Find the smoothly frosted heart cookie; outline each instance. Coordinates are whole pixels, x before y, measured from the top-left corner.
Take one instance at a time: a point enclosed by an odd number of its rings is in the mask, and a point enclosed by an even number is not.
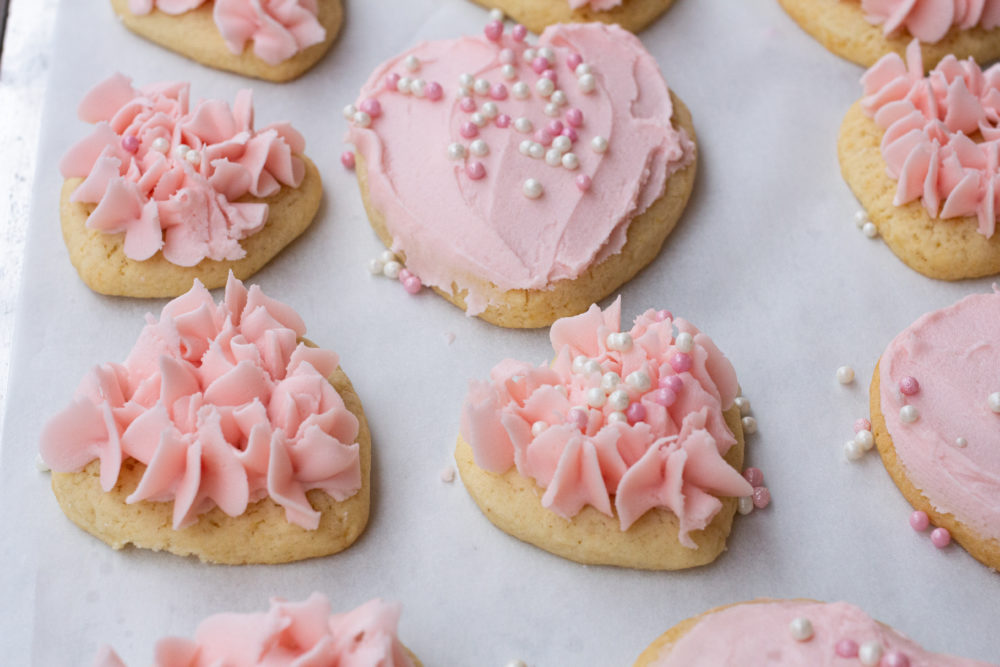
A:
[[[296,78],[312,67],[328,50],[339,32],[343,18],[342,0],[111,0],[112,7],[125,26],[142,37],[207,66],[261,79],[282,82]]]
[[[754,489],[741,475],[744,443],[738,408],[733,402],[739,390],[734,369],[710,338],[682,319],[673,319],[667,311],[645,311],[628,331],[620,331],[620,299],[603,312],[595,305],[585,314],[556,321],[549,333],[556,356],[551,365],[536,366],[508,359],[495,366],[488,382],[472,381],[463,407],[456,459],[465,486],[490,521],[513,536],[573,561],[647,569],[679,569],[710,563],[724,550],[737,504],[736,497],[748,497]]]
[[[405,260],[406,269],[453,303],[490,322],[509,327],[545,327],[559,317],[579,313],[626,282],[654,258],[683,211],[694,182],[696,152],[689,113],[668,90],[656,64],[637,38],[620,28],[601,24],[561,25],[547,29],[534,47],[527,44],[523,25],[506,34],[499,20],[488,24],[484,37],[425,43],[375,69],[355,105],[344,109],[352,124],[348,137],[357,149],[357,173],[369,220],[382,241]]]
[[[212,616],[199,623],[194,640],[176,637],[167,637],[156,642],[154,660],[157,667],[199,667],[206,665],[233,667],[292,667],[309,665],[317,667],[421,667],[421,662],[399,641],[397,629],[401,611],[400,605],[375,599],[345,613],[333,613],[329,598],[319,593],[314,593],[303,602],[291,602],[272,597],[268,612],[252,613],[225,613]],[[125,663],[110,647],[103,647],[95,662],[95,667],[125,667]]]
[[[859,608],[844,602],[826,603],[807,600],[775,600],[761,599],[716,608],[681,622],[662,635],[640,655],[633,667],[716,667],[720,665],[811,667],[910,667],[926,666],[947,667],[992,667],[989,663],[931,653],[892,628],[873,619]]]
[[[59,163],[64,179],[60,205],[62,232],[72,262],[86,285],[103,294],[143,297],[166,297],[184,294],[197,278],[210,289],[225,285],[230,270],[241,280],[253,275],[311,224],[323,195],[320,177],[315,165],[303,155],[305,140],[289,123],[276,123],[255,131],[251,91],[240,91],[232,108],[222,101],[208,100],[191,105],[187,83],[162,83],[135,90],[127,77],[116,74],[90,91],[79,107],[80,118],[96,125],[92,134],[71,148]]]
[[[1000,149],[1000,65],[983,71],[972,60],[960,61],[948,56],[925,78],[918,46],[914,41],[908,49],[906,63],[896,54],[887,55],[863,76],[864,97],[848,111],[841,127],[837,150],[843,175],[890,249],[908,266],[929,277],[948,280],[978,277],[1000,273],[1000,236],[996,235],[997,216],[1000,211],[1000,173],[997,156]]]
[[[610,24],[617,24],[630,31],[637,32],[650,24],[673,4],[673,0],[472,0],[478,4],[488,8],[499,10],[525,26],[535,33],[540,33],[548,26],[559,23],[584,22],[598,21]],[[502,14],[494,18],[500,19]]]
[[[909,42],[914,39],[921,41],[924,62],[931,66],[950,54],[960,58],[972,57],[981,62],[987,62],[1000,57],[1000,0],[778,0],[799,25],[833,53],[863,66],[871,66],[887,53],[903,54]]]
[[[369,512],[371,440],[361,403],[333,352],[312,347],[304,338],[305,324],[292,308],[231,277],[222,302],[216,305],[208,291],[197,282],[190,292],[166,304],[158,321],[151,314],[126,362],[98,365],[82,381],[71,404],[47,423],[40,438],[43,461],[53,470],[52,488],[65,514],[80,527],[118,549],[128,544],[223,563],[279,563],[335,553],[350,546],[364,530]]]
[[[895,338],[883,353],[872,379],[870,409],[875,442],[890,475],[914,509],[927,513],[932,523],[944,529],[973,556],[993,569],[1000,569],[1000,341],[1000,293],[972,295],[949,307],[924,315]]]

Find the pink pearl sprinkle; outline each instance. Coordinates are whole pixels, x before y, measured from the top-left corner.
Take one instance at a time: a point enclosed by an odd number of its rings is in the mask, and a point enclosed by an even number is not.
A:
[[[659,387],[671,389],[676,394],[681,392],[683,388],[683,380],[677,374],[659,379]]]
[[[578,108],[573,107],[566,110],[565,117],[568,124],[574,127],[580,127],[583,123],[583,112]]]
[[[579,139],[577,132],[571,127],[567,125],[563,128],[562,135],[568,137],[573,144]]]
[[[543,128],[538,130],[534,134],[534,140],[538,143],[544,146],[549,146],[553,139],[552,135],[547,129]]]
[[[480,180],[485,177],[486,173],[484,165],[479,161],[469,163],[466,167],[466,172],[470,179],[475,180]]]
[[[538,56],[531,62],[530,66],[535,73],[540,74],[549,68],[549,63],[543,56]]]
[[[566,64],[571,70],[575,70],[583,61],[582,56],[578,53],[573,52],[567,57]]]
[[[517,42],[523,42],[527,34],[527,28],[520,24],[516,24],[512,29],[511,34],[512,38]]]
[[[122,138],[121,144],[124,151],[135,154],[138,151],[140,144],[138,137],[134,135],[127,135]]]
[[[671,389],[666,387],[662,387],[652,392],[652,400],[656,403],[664,407],[669,407],[675,402],[677,397],[675,392]]]
[[[854,423],[854,431],[855,433],[859,432],[863,430],[871,431],[871,423],[868,419],[864,418],[858,418]]]
[[[360,104],[360,110],[368,114],[373,118],[376,118],[380,116],[382,112],[381,106],[378,100],[373,98],[367,98]]]
[[[904,395],[911,396],[919,392],[919,384],[915,377],[909,376],[904,376],[899,383],[899,389]]]
[[[918,510],[913,512],[912,512],[909,518],[909,525],[916,531],[924,531],[929,525],[929,516],[923,511]]]
[[[629,423],[636,423],[645,420],[647,415],[646,408],[641,403],[633,402],[629,406],[626,412],[626,416],[629,422]]]
[[[672,320],[673,316],[671,312],[667,310],[660,310],[656,312],[655,317],[656,321],[661,322],[669,319]]]
[[[485,36],[491,41],[495,42],[499,41],[503,33],[503,23],[498,20],[488,22],[484,29]]]
[[[490,97],[494,100],[501,101],[499,100],[504,100],[508,97],[508,93],[507,89],[505,85],[501,83],[496,83],[491,87],[490,92]]]
[[[579,190],[586,192],[591,186],[591,178],[585,174],[579,174],[575,179],[575,183]]]
[[[499,114],[494,121],[496,126],[502,129],[509,127],[511,123],[511,119],[509,115],[505,114]]]
[[[879,667],[910,667],[910,661],[906,655],[898,651],[892,651],[885,654],[879,663]]]
[[[408,278],[413,275],[409,270],[405,268],[401,268],[398,274],[397,278],[400,282],[404,282]]]
[[[355,169],[355,154],[351,151],[344,151],[340,157],[340,160],[343,166],[348,169]]]
[[[470,113],[475,111],[477,107],[475,100],[471,97],[464,97],[459,104],[461,110],[465,111]]]
[[[557,136],[561,134],[564,127],[560,121],[556,120],[553,120],[548,123],[547,128],[553,136]]]
[[[566,423],[576,425],[576,427],[582,430],[586,428],[589,420],[587,412],[579,408],[574,408],[568,411],[566,419]]]
[[[460,131],[461,135],[465,138],[473,138],[479,135],[479,128],[473,123],[470,121],[462,124]]]
[[[941,527],[937,527],[931,533],[930,539],[933,545],[938,548],[943,548],[949,544],[951,540],[950,532],[946,529]]]
[[[401,76],[397,73],[394,72],[387,75],[385,79],[385,89],[388,91],[397,91],[397,86]]]
[[[515,54],[513,50],[509,48],[503,48],[500,52],[498,57],[500,62],[503,64],[513,64],[516,58]]]
[[[425,94],[428,99],[432,101],[440,100],[443,96],[443,88],[439,82],[430,82],[425,89]]]
[[[849,639],[840,639],[835,646],[835,652],[838,657],[847,658],[853,658],[858,656],[859,646],[856,641]]]
[[[405,290],[410,294],[415,294],[419,292],[422,286],[421,280],[416,275],[411,275],[402,283]]]
[[[687,372],[692,368],[693,364],[692,358],[686,353],[677,352],[669,358],[670,365],[674,370],[677,373]]]
[[[767,507],[771,501],[771,496],[769,490],[763,486],[758,486],[753,489],[752,497],[755,508],[759,509],[763,509]]]
[[[743,471],[743,476],[752,487],[758,487],[763,485],[764,478],[761,469],[754,467],[748,467]]]

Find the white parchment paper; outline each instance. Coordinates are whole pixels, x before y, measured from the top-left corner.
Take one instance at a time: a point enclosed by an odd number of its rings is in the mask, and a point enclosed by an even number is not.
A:
[[[505,331],[466,316],[431,293],[408,296],[398,283],[368,276],[364,264],[382,249],[367,223],[353,175],[339,165],[345,127],[340,111],[378,63],[418,41],[479,32],[487,13],[465,0],[348,0],[344,31],[321,64],[295,83],[273,85],[203,68],[132,35],[116,21],[107,2],[63,1],[61,7],[17,327],[7,424],[0,456],[4,525],[0,542],[4,601],[0,647],[4,664],[87,665],[102,643],[111,643],[130,664],[149,664],[155,639],[170,634],[191,636],[199,620],[214,612],[264,610],[271,595],[299,600],[318,589],[345,610],[377,595],[404,603],[401,637],[429,665],[501,665],[517,657],[536,667],[625,665],[670,625],[713,606],[763,596],[848,600],[935,650],[1000,662],[1000,578],[956,546],[939,551],[907,525],[909,508],[874,455],[847,465],[841,452],[856,417],[866,416],[867,383],[887,341],[921,314],[990,288],[989,281],[935,282],[908,269],[879,241],[869,241],[852,224],[857,204],[839,174],[834,144],[842,115],[860,94],[860,69],[829,53],[798,29],[774,1],[681,0],[641,37],[695,117],[701,167],[691,204],[657,260],[622,290],[628,319],[648,307],[669,308],[709,333],[734,362],[761,429],[748,443],[748,462],[761,468],[774,499],[770,509],[737,519],[727,550],[715,564],[688,572],[652,573],[577,565],[515,540],[496,529],[483,517],[460,484],[440,481],[451,459],[466,383],[506,356],[541,362],[551,354],[546,331]],[[75,527],[62,514],[34,460],[43,421],[67,404],[80,378],[94,363],[123,360],[142,326],[142,316],[165,302],[102,297],[85,288],[68,261],[58,226],[59,156],[90,129],[74,115],[79,100],[90,87],[118,69],[142,84],[162,80],[191,80],[193,96],[231,99],[239,88],[254,87],[258,124],[287,118],[301,130],[324,179],[325,201],[311,230],[251,280],[301,311],[313,340],[338,352],[364,403],[375,441],[373,511],[367,532],[341,555],[284,566],[222,567],[140,550],[114,551]],[[833,371],[844,363],[856,367],[859,381],[847,387],[836,384]]]

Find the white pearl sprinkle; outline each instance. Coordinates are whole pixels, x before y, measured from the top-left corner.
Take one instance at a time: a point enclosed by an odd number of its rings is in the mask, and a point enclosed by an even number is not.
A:
[[[551,166],[561,166],[562,154],[558,149],[554,148],[549,148],[545,155],[545,162]]]
[[[463,144],[456,142],[450,144],[448,147],[448,155],[451,160],[460,160],[466,158],[466,150]]]
[[[490,85],[489,81],[483,78],[479,78],[474,81],[473,88],[474,92],[480,95],[485,95],[489,93],[490,89]]]
[[[529,153],[530,157],[537,159],[542,159],[545,155],[546,151],[544,146],[537,142],[531,142]]]
[[[399,273],[403,266],[397,261],[386,262],[383,268],[383,275],[388,278],[393,279],[398,278]]]
[[[675,345],[680,352],[685,353],[690,353],[693,349],[694,346],[693,337],[689,332],[680,332],[675,339]]]
[[[607,420],[608,423],[627,423],[628,419],[625,413],[621,411],[614,411],[608,415]]]
[[[561,113],[559,105],[552,102],[550,102],[545,105],[544,110],[545,115],[552,117],[558,117]]]
[[[857,210],[854,215],[854,221],[857,227],[860,228],[867,222],[870,222],[866,210]]]
[[[440,473],[440,480],[444,483],[453,483],[455,479],[456,473],[455,469],[451,466],[446,466]]]
[[[620,376],[615,371],[609,371],[602,376],[601,387],[605,392],[609,393],[615,390],[621,382]]]
[[[864,223],[862,227],[862,231],[865,236],[872,239],[878,236],[878,230],[875,224],[869,221]]]
[[[164,154],[168,151],[170,146],[170,142],[166,139],[162,137],[159,137],[154,140],[151,145],[151,149]]]
[[[504,21],[504,14],[502,10],[498,9],[493,9],[489,12],[490,20],[493,21]]]
[[[596,86],[596,82],[594,76],[590,74],[586,74],[578,78],[578,85],[581,92],[586,93],[592,92]]]
[[[987,398],[987,402],[991,410],[995,413],[1000,413],[1000,392],[994,392],[989,394]]]
[[[519,151],[521,154],[526,156],[530,155],[530,151],[533,143],[530,139],[525,139],[520,142],[519,147]]]
[[[487,102],[482,105],[480,109],[480,113],[487,118],[490,119],[494,118],[498,115],[499,111],[497,104],[493,102]]]
[[[523,57],[524,61],[529,63],[534,60],[537,54],[534,48],[528,47],[523,53]]]
[[[415,56],[411,54],[407,56],[404,60],[404,65],[409,71],[414,72],[418,71],[421,66],[420,60]]]
[[[529,133],[533,131],[534,127],[532,122],[528,118],[522,117],[518,117],[514,122],[514,127],[518,132],[525,133]]]
[[[608,141],[604,136],[596,135],[591,141],[591,147],[593,151],[600,154],[606,152],[608,148]]]
[[[955,441],[955,446],[959,448],[963,448],[967,446],[968,442],[966,438],[962,437],[958,437]]]
[[[844,454],[846,459],[851,462],[856,461],[863,457],[865,453],[864,447],[856,440],[849,440],[844,445]]]
[[[586,395],[588,405],[595,408],[601,408],[607,400],[607,396],[599,387],[595,387],[588,390]]]
[[[734,403],[738,408],[740,412],[741,416],[747,416],[750,414],[751,408],[750,400],[742,396],[734,398]]]
[[[866,667],[876,667],[881,659],[883,651],[881,644],[877,641],[867,641],[861,644],[858,651],[858,658],[862,665]]]
[[[627,376],[625,382],[631,387],[641,392],[648,391],[651,387],[651,380],[648,374],[642,371],[634,371]]]
[[[537,50],[537,55],[545,59],[550,65],[555,63],[555,55],[553,50],[550,47],[544,46]]]
[[[474,77],[468,73],[461,73],[458,78],[460,87],[467,88],[471,88],[475,81]]]
[[[353,120],[353,117],[357,110],[354,104],[349,104],[344,107],[342,112],[345,119],[349,121]]]
[[[757,432],[757,423],[755,418],[751,416],[746,416],[741,419],[742,428],[745,434],[749,434],[751,435]]]
[[[536,199],[542,196],[544,189],[541,183],[537,179],[529,178],[523,182],[523,192],[525,196],[531,199]]]
[[[387,249],[381,252],[379,256],[380,261],[384,264],[389,262],[398,261],[398,257],[396,255],[393,251]]]
[[[580,63],[576,68],[574,72],[577,77],[579,77],[587,74],[591,74],[591,67],[585,63]]]
[[[849,384],[853,382],[855,378],[855,372],[853,368],[847,365],[839,367],[836,371],[836,378],[839,383],[844,384]]]
[[[201,154],[199,151],[192,149],[185,154],[184,159],[193,165],[197,166],[201,164]]]
[[[184,159],[191,148],[185,144],[179,144],[174,150],[175,157],[179,159]]]
[[[361,111],[357,111],[354,116],[354,124],[365,129],[371,125],[371,117],[368,113]]]
[[[899,416],[902,421],[906,423],[911,423],[915,421],[919,418],[919,412],[915,406],[911,405],[905,405],[900,410]]]
[[[558,150],[562,153],[569,151],[572,146],[571,140],[565,136],[561,135],[554,138],[552,142],[552,147]]]
[[[418,78],[411,80],[410,87],[410,91],[414,96],[418,98],[423,98],[425,95],[426,87],[426,83],[423,79]]]
[[[549,424],[544,421],[537,421],[532,424],[531,431],[532,435],[536,437],[539,435],[549,427]]]
[[[527,83],[520,81],[512,85],[511,91],[515,98],[522,99],[527,99],[530,95],[530,88]]]
[[[50,472],[50,468],[45,462],[41,455],[42,454],[36,454],[35,464],[36,468],[39,472]]]
[[[557,90],[553,92],[550,98],[551,102],[559,106],[565,106],[568,102],[565,92],[561,90]]]
[[[572,371],[579,374],[583,372],[584,364],[586,364],[589,359],[584,355],[578,355],[573,359],[572,366]]]
[[[548,97],[555,91],[555,84],[550,79],[542,77],[536,82],[535,89],[543,97]]]
[[[406,76],[402,76],[397,82],[397,91],[404,94],[410,94],[410,86],[412,82],[411,78]]]
[[[563,155],[562,160],[562,166],[569,170],[576,170],[579,166],[579,160],[576,154],[570,152]]]
[[[367,264],[367,268],[370,274],[375,275],[381,275],[383,270],[384,264],[383,262],[376,258],[371,258]]]
[[[502,66],[501,71],[502,76],[507,80],[514,80],[517,76],[517,71],[515,67],[511,64],[507,64]]]
[[[608,397],[608,401],[611,408],[617,411],[621,411],[628,407],[629,401],[629,396],[626,391],[619,389],[612,392]]]
[[[857,432],[854,439],[863,449],[865,451],[869,451],[874,445],[874,437],[871,431],[866,429],[864,429]]]
[[[814,632],[812,624],[807,617],[799,617],[792,620],[789,626],[790,633],[795,640],[800,642],[807,641],[813,637]]]
[[[469,148],[471,152],[475,155],[480,156],[485,156],[489,154],[489,147],[487,143],[482,139],[476,139],[471,143]]]
[[[738,497],[738,503],[737,508],[740,515],[749,515],[753,511],[754,507],[753,500],[751,496]]]
[[[469,120],[478,127],[482,128],[486,125],[487,121],[486,117],[480,112],[475,112],[470,115]]]
[[[593,359],[589,359],[584,363],[583,370],[587,375],[599,374],[603,370],[599,362]]]

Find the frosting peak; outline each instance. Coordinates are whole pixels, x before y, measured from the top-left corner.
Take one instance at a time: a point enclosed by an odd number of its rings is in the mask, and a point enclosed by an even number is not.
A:
[[[924,43],[935,43],[941,40],[953,26],[966,30],[978,26],[988,31],[1000,25],[1000,0],[861,0],[861,5],[867,20],[876,25],[882,24],[885,35],[891,35],[904,29],[915,38]]]
[[[620,332],[620,298],[605,311],[594,305],[586,313],[554,322],[550,336],[556,355],[551,365],[538,367],[512,360],[501,361],[491,372],[489,382],[471,381],[460,424],[463,437],[472,447],[477,466],[501,474],[514,465],[519,473],[546,489],[541,504],[568,519],[588,504],[612,517],[612,502],[623,532],[651,508],[662,507],[673,511],[680,519],[680,540],[686,547],[697,548],[688,532],[705,528],[723,506],[716,496],[745,496],[753,492],[748,482],[721,457],[736,443],[724,420],[723,411],[731,406],[738,390],[735,370],[710,339],[685,320],[650,310],[638,316],[629,332]]]
[[[100,484],[106,492],[115,487],[123,461],[130,457],[146,465],[141,481],[126,502],[173,501],[173,527],[177,530],[196,521],[198,515],[218,505],[228,516],[242,515],[248,504],[267,496],[284,508],[288,521],[307,529],[316,529],[320,516],[311,506],[304,492],[319,488],[339,502],[355,494],[361,486],[359,447],[356,440],[360,424],[326,378],[339,366],[337,354],[300,343],[306,327],[292,308],[263,294],[256,285],[247,290],[231,273],[223,301],[218,305],[197,279],[189,292],[165,305],[158,321],[151,314],[135,346],[123,364],[110,363],[95,367],[82,381],[70,406],[47,422],[41,437],[41,454],[47,465],[56,472],[76,472],[95,459],[100,459]]]
[[[262,198],[274,195],[282,186],[299,187],[306,169],[299,157],[306,147],[302,136],[287,123],[279,123],[254,131],[251,91],[238,92],[233,108],[216,99],[189,105],[189,83],[165,82],[135,90],[126,76],[115,74],[88,92],[77,111],[81,119],[97,125],[91,135],[71,148],[59,163],[64,178],[79,177],[84,179],[73,193],[71,201],[97,204],[85,224],[104,233],[125,233],[124,252],[130,259],[145,261],[161,250],[168,261],[181,266],[192,266],[203,260],[238,260],[246,254],[239,241],[262,229],[268,217],[267,203],[237,201],[246,195]]]

